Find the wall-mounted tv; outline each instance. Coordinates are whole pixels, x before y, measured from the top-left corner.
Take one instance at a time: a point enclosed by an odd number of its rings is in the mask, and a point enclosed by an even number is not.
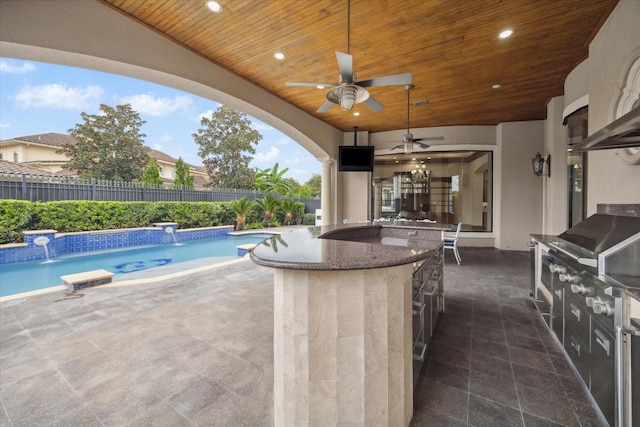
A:
[[[350,171],[359,172],[372,172],[374,164],[374,146],[339,146],[339,159],[338,170],[344,172]]]

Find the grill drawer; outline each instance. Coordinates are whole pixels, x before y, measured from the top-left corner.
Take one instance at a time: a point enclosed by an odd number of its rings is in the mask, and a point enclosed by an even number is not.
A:
[[[589,312],[585,306],[579,303],[577,299],[571,294],[565,290],[564,295],[564,310],[565,334],[568,334],[568,330],[571,330],[574,335],[580,339],[583,343],[587,344],[586,353],[590,352],[590,316]]]

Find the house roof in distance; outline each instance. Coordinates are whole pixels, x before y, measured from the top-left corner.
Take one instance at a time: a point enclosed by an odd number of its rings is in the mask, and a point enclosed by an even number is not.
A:
[[[61,147],[64,143],[75,143],[75,139],[70,135],[63,134],[57,133],[46,133],[42,134],[33,135],[25,136],[21,136],[2,141],[0,142],[15,141],[23,141],[23,142],[39,144],[57,147]]]
[[[59,174],[51,173],[43,170],[8,161],[4,160],[0,160],[0,173],[19,174],[37,175],[44,176],[62,176]]]

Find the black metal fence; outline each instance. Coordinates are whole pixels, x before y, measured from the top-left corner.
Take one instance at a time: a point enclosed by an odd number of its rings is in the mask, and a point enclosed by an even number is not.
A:
[[[143,201],[216,202],[237,200],[245,196],[251,200],[263,198],[263,193],[254,190],[199,187],[191,188],[167,188],[160,185],[152,185],[144,183],[74,178],[52,176],[21,174],[0,173],[0,199],[12,199],[44,202],[66,200],[119,201]],[[316,209],[320,209],[320,199],[303,199],[292,197],[276,196],[282,199],[291,199],[304,203],[306,213],[313,213]]]

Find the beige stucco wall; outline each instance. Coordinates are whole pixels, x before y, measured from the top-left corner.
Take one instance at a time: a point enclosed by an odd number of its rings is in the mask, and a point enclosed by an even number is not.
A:
[[[591,43],[589,49],[589,134],[596,132],[615,119],[615,110],[628,69],[632,62],[640,56],[640,0],[621,0]],[[597,203],[640,203],[640,165],[629,165],[620,158],[619,150],[603,150],[588,153],[587,187],[587,215],[595,214]]]
[[[2,153],[3,160],[14,162],[14,153],[18,153],[18,162],[39,161],[66,161],[66,157],[62,154],[56,154],[57,147],[46,146],[21,142],[13,142],[10,140],[5,140],[0,146],[0,153]]]
[[[499,218],[496,222],[496,247],[501,249],[526,250],[530,233],[540,233],[542,228],[542,205],[543,178],[532,174],[531,158],[544,148],[544,121],[524,122],[504,123],[497,126],[497,138],[500,153],[494,167],[500,176],[497,194],[499,194],[496,211]]]
[[[567,174],[566,164],[567,162],[566,127],[562,124],[565,101],[564,97],[560,96],[552,99],[547,106],[547,119],[545,123],[545,146],[543,155],[551,155],[551,177],[544,176],[540,177],[543,183],[543,206],[544,212],[543,216],[542,233],[556,235],[566,230],[568,221],[567,217],[568,213],[567,200],[568,195],[566,186]]]

